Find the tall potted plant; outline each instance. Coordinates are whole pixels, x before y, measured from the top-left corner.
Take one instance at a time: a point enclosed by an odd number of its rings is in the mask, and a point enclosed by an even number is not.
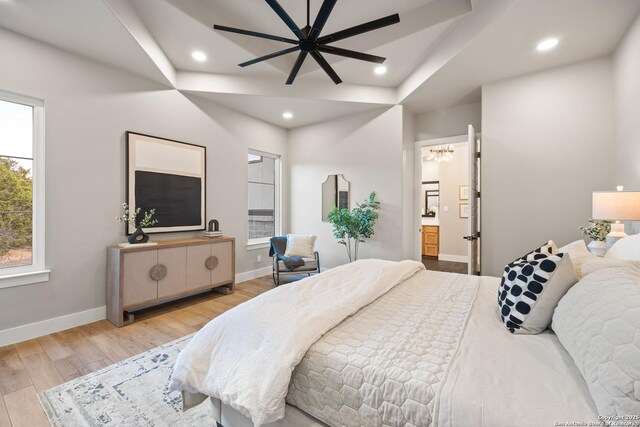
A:
[[[328,215],[328,220],[332,224],[334,237],[338,239],[339,244],[345,245],[350,262],[358,260],[359,243],[363,243],[375,233],[374,228],[379,215],[380,204],[376,199],[376,193],[371,191],[368,200],[361,204],[356,202],[356,207],[350,211],[347,209],[339,209],[335,206]]]

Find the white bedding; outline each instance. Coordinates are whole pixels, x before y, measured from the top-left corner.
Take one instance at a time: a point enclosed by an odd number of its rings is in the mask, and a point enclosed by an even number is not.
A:
[[[275,289],[263,295],[277,295],[277,299],[289,298],[286,293],[300,297],[300,305],[285,302],[284,307],[292,307],[298,328],[272,324],[272,313],[281,312],[283,304],[261,298],[247,311],[246,303],[231,311],[223,323],[212,321],[181,360],[172,387],[222,398],[221,421],[225,411],[233,415],[234,425],[251,425],[251,421],[236,423],[241,416],[228,406],[237,408],[249,389],[252,398],[271,385],[263,374],[278,370],[278,384],[290,384],[286,400],[330,426],[472,426],[501,427],[553,426],[563,422],[597,422],[597,413],[585,382],[570,356],[550,329],[538,335],[512,335],[503,328],[498,318],[496,296],[500,279],[421,271],[414,275],[416,264],[376,263],[366,266],[372,274],[350,274],[340,267],[299,283]],[[336,289],[358,287],[375,288],[379,298],[367,293],[370,304],[359,310],[354,306],[344,307]],[[273,421],[284,412],[285,390],[277,389],[278,400],[267,393],[272,410],[266,420]],[[254,352],[248,356],[234,353],[245,344],[236,342],[236,328],[248,339]],[[309,283],[317,284],[318,299],[313,299],[302,289]],[[373,356],[366,349],[386,340],[390,344]],[[372,387],[353,387],[368,375]],[[317,321],[328,327],[323,338],[315,328]],[[304,422],[299,415],[294,425],[319,425],[314,421]],[[403,267],[390,274],[382,271],[395,265]],[[212,380],[224,392],[210,392]],[[342,307],[340,316],[334,317],[336,307]],[[407,362],[419,365],[421,369],[411,369]],[[272,426],[291,425],[289,420]],[[424,381],[415,382],[407,373]],[[408,280],[397,281],[399,275]],[[304,355],[302,363],[292,372]],[[293,350],[283,344],[296,346]],[[224,338],[224,345],[216,346]]]
[[[448,366],[457,349],[459,341],[474,300],[479,281],[479,277],[428,271],[421,271],[334,328],[313,344],[293,373],[286,401],[328,425],[349,427],[404,426],[430,426],[441,383],[445,378]]]
[[[554,313],[552,328],[584,377],[600,415],[604,416],[633,415],[640,417],[640,261],[626,261],[604,258],[608,262],[623,262],[622,266],[601,269],[590,274],[570,290],[560,302]]]
[[[258,426],[284,417],[285,399],[292,372],[312,344],[331,328],[424,268],[422,264],[412,261],[395,262],[375,260],[361,260],[326,272],[321,275],[272,290],[244,303],[216,318],[199,331],[179,356],[174,368],[170,384],[170,389],[208,395],[216,398],[248,417]]]
[[[501,325],[496,308],[496,296],[500,279],[482,276],[476,300],[458,351],[450,366],[450,371],[442,390],[437,419],[437,426],[536,427],[554,426],[556,422],[597,422],[597,412],[585,382],[570,356],[560,343],[556,335],[550,329],[538,335],[516,335],[508,333]]]

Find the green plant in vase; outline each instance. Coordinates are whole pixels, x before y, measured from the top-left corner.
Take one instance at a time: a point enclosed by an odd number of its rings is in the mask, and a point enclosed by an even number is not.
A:
[[[128,224],[136,229],[128,238],[129,243],[133,244],[149,242],[149,236],[142,229],[151,227],[159,222],[158,220],[153,218],[155,214],[155,209],[151,209],[148,211],[142,212],[141,208],[138,207],[132,214],[127,203],[123,203],[122,206],[124,210],[123,215],[116,217],[117,221]]]
[[[338,243],[346,247],[349,262],[356,261],[358,258],[360,243],[365,243],[365,239],[369,239],[374,235],[376,222],[379,216],[380,203],[376,199],[376,193],[372,192],[367,200],[361,204],[356,202],[356,207],[350,211],[347,209],[339,209],[335,206],[328,215],[328,221],[332,224],[334,237],[338,239]]]
[[[606,236],[611,232],[611,222],[604,220],[593,220],[592,218],[587,226],[583,226],[577,227],[581,232],[592,239],[588,246],[589,250],[594,254],[600,256],[604,256],[606,249],[606,242],[605,244]]]

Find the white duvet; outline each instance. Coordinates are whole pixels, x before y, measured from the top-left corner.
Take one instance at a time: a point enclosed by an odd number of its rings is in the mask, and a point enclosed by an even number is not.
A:
[[[170,389],[216,397],[249,418],[258,426],[284,418],[285,401],[292,372],[308,350],[322,335],[345,319],[424,268],[421,263],[410,261],[395,262],[376,260],[362,260],[324,272],[320,275],[275,289],[246,302],[216,318],[197,333],[186,348],[181,352],[175,365],[170,384]]]

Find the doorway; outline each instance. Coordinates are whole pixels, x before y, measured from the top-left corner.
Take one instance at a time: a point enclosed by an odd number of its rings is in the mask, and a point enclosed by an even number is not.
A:
[[[415,187],[414,206],[416,206],[414,223],[418,232],[414,244],[415,259],[421,260],[427,269],[431,270],[467,274],[477,274],[479,262],[479,247],[477,227],[479,214],[477,199],[479,195],[477,141],[474,133],[471,127],[468,135],[464,135],[416,142]]]

